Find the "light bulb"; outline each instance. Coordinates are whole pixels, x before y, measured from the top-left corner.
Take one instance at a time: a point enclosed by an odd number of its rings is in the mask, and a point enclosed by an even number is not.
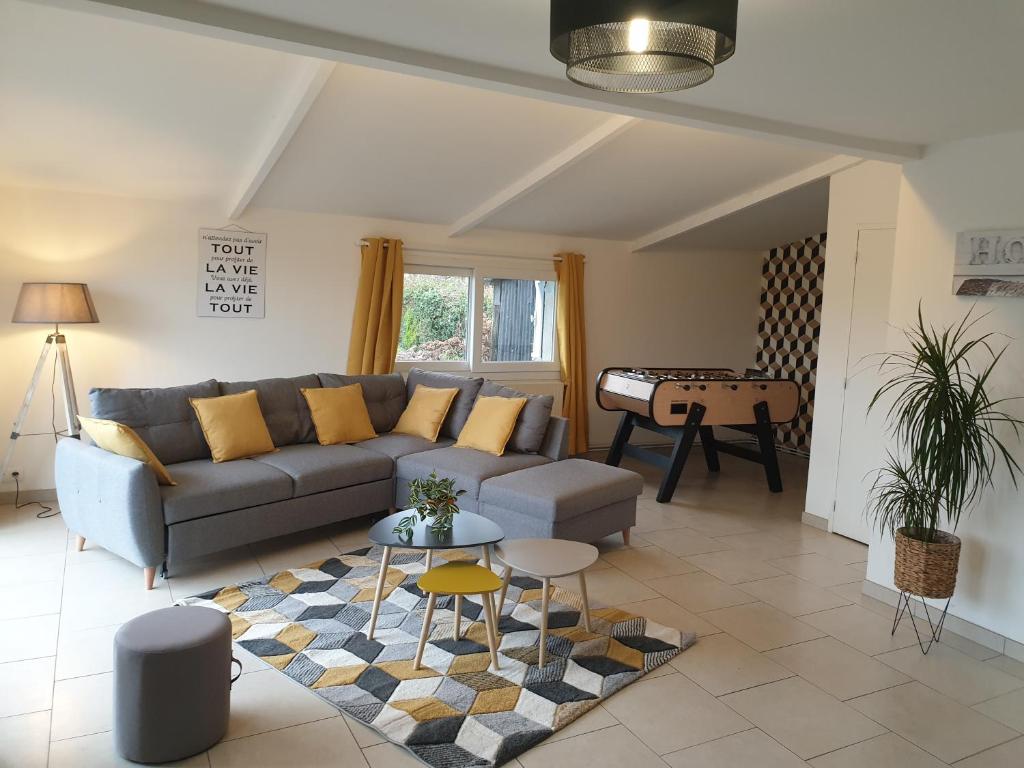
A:
[[[629,22],[628,33],[628,47],[631,52],[636,53],[643,53],[647,51],[650,45],[650,39],[651,23],[648,19],[634,19]]]

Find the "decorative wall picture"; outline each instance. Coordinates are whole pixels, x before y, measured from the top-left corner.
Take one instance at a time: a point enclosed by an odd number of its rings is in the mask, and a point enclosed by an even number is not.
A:
[[[954,271],[954,294],[964,296],[1024,297],[1024,227],[1012,230],[988,230],[958,233]]]
[[[265,318],[266,245],[268,235],[234,228],[205,228],[199,230],[199,259],[197,313],[199,317]]]

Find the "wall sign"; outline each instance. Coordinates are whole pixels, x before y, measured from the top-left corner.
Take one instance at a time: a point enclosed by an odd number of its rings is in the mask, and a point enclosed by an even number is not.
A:
[[[220,317],[265,318],[266,256],[267,234],[232,228],[221,229],[205,228],[199,230],[199,261],[197,311],[198,317]]]
[[[1024,227],[1012,230],[990,230],[963,232],[958,234],[954,270],[954,294],[962,296],[1024,297]]]

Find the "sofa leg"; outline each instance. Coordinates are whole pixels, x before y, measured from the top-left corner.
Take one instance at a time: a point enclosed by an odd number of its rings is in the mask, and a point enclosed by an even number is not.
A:
[[[152,590],[153,588],[156,572],[156,567],[144,567],[144,581],[146,590]]]
[[[627,546],[630,544],[630,538],[631,528],[626,528],[622,530],[623,543]]]
[[[86,541],[85,537],[80,535],[76,535],[76,550],[79,552],[83,551],[85,547]]]

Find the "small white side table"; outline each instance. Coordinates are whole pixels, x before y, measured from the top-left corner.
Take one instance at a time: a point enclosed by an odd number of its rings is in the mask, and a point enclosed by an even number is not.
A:
[[[519,539],[503,541],[495,546],[495,555],[504,564],[503,585],[499,596],[498,607],[499,621],[513,569],[542,580],[543,588],[538,667],[544,667],[546,659],[546,646],[550,592],[550,579],[578,574],[583,606],[583,617],[586,630],[591,632],[591,622],[584,570],[598,560],[599,551],[594,546],[579,542],[554,539]]]

